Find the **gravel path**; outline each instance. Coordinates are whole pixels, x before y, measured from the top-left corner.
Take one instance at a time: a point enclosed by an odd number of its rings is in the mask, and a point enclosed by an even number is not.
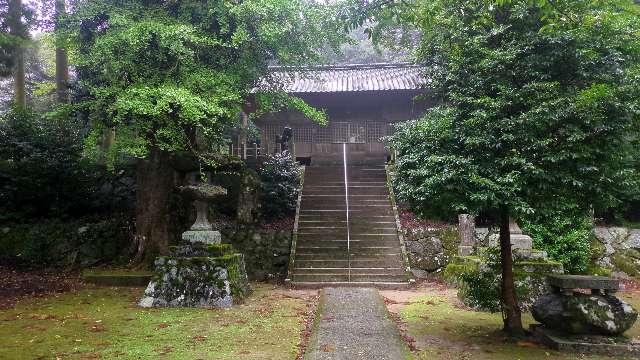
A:
[[[368,288],[327,288],[322,290],[322,295],[320,301],[319,313],[305,358],[309,360],[340,359],[359,359],[394,360],[407,359],[409,352],[408,348],[401,339],[394,323],[390,319],[382,298],[376,289]]]

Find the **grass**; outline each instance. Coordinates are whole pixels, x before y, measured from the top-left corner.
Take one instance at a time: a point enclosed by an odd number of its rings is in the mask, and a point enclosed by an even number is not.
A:
[[[493,360],[540,359],[558,360],[563,359],[612,359],[604,357],[559,353],[536,345],[527,341],[513,341],[505,337],[499,330],[502,326],[501,314],[493,314],[481,312],[471,311],[461,306],[455,298],[455,290],[448,289],[439,291],[428,291],[428,295],[421,295],[407,302],[405,306],[400,308],[399,315],[406,328],[407,335],[415,340],[415,344],[418,350],[414,352],[414,358],[419,359],[489,359]],[[630,302],[636,309],[640,309],[640,294],[636,293],[619,293],[624,300]],[[640,338],[640,324],[636,323],[634,327],[628,331],[626,335],[636,338]],[[526,326],[535,322],[529,314],[523,314],[523,320]]]
[[[178,359],[292,359],[296,357],[301,339],[308,299],[292,297],[281,291],[265,284],[254,284],[254,292],[245,303],[228,310],[211,309],[143,309],[136,306],[136,302],[143,292],[143,288],[93,288],[43,299],[20,301],[14,309],[0,311],[0,359],[68,358],[73,359],[149,359],[153,358]]]

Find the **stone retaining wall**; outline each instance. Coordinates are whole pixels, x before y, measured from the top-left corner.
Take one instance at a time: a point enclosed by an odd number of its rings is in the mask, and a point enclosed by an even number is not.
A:
[[[640,229],[634,229],[622,227],[596,227],[594,230],[594,241],[592,241],[592,255],[598,265],[607,268],[613,269],[614,275],[621,276],[640,276]]]
[[[249,279],[260,281],[270,279],[281,280],[286,276],[291,248],[292,234],[291,230],[265,230],[257,227],[247,226],[229,227],[221,230],[223,243],[232,244],[237,251],[243,254]]]
[[[417,278],[425,277],[427,273],[440,271],[447,265],[452,256],[457,255],[459,242],[457,227],[452,225],[443,227],[433,228],[425,228],[401,229],[412,272]]]

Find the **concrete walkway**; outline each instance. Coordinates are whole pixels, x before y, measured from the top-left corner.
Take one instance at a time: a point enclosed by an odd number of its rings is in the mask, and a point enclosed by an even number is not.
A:
[[[340,359],[356,359],[397,360],[409,358],[409,350],[400,337],[396,326],[390,318],[382,298],[376,289],[368,288],[327,288],[322,290],[319,308],[319,313],[305,358],[309,360]]]

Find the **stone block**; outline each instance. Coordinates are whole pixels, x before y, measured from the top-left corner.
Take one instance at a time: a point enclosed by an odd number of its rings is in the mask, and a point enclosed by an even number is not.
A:
[[[532,238],[526,235],[520,234],[511,234],[510,239],[512,247],[512,251],[517,249],[522,250],[531,250],[533,246],[533,242]]]
[[[190,230],[182,233],[182,240],[192,243],[217,244],[221,243],[222,237],[220,231],[210,230]]]
[[[550,286],[561,289],[587,289],[610,290],[619,290],[619,280],[611,278],[598,276],[576,275],[552,275],[548,277],[548,282]]]
[[[460,245],[458,255],[461,256],[468,256],[473,254],[474,250],[474,246],[470,246]]]
[[[640,344],[626,337],[622,336],[582,335],[572,335],[548,328],[539,324],[531,324],[530,330],[534,337],[542,344],[552,349],[573,354],[603,355],[610,357],[626,357],[636,358],[640,356]]]

